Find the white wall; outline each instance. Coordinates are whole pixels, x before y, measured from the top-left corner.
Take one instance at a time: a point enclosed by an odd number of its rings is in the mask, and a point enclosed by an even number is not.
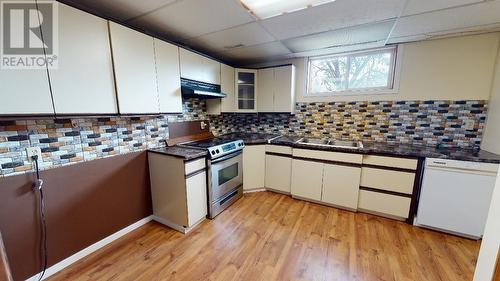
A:
[[[473,281],[491,281],[495,270],[496,262],[500,244],[500,175],[497,179],[496,186],[493,194],[484,234],[478,259]]]
[[[485,131],[481,147],[483,149],[500,155],[500,49],[497,58],[496,69],[494,77],[489,105]]]
[[[355,96],[317,97],[307,97],[306,93],[307,79],[307,58],[300,58],[262,64],[252,66],[256,67],[292,63],[297,67],[297,81],[296,100],[300,102],[329,101],[377,100],[381,101],[388,100],[488,100],[490,96],[490,91],[499,43],[500,32],[484,34],[402,44],[402,51],[399,55],[401,60],[400,86],[397,94],[383,94]]]

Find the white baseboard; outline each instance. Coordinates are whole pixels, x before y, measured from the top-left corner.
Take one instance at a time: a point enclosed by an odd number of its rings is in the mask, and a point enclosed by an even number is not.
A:
[[[149,216],[130,225],[95,243],[82,250],[50,267],[48,267],[42,280],[43,280],[51,276],[72,264],[77,261],[94,252],[114,241],[136,229],[142,226],[151,221],[153,216]],[[37,281],[41,273],[39,273],[27,279],[27,281]]]

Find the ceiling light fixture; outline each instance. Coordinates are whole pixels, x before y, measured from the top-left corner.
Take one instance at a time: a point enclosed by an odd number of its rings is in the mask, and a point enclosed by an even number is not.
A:
[[[251,13],[255,16],[260,19],[264,19],[280,15],[297,11],[308,8],[336,1],[334,0],[240,0],[243,6]]]

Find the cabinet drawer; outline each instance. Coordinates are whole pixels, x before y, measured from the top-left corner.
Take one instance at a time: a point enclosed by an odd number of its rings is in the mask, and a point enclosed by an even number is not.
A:
[[[362,154],[355,154],[335,152],[320,151],[316,150],[297,149],[293,149],[293,156],[296,157],[321,160],[338,162],[342,162],[358,164],[362,163]]]
[[[411,202],[411,198],[402,197],[393,195],[363,190],[360,190],[359,195],[358,209],[379,214],[383,214],[404,219],[408,218]]]
[[[413,194],[413,189],[415,177],[415,173],[403,172],[363,167],[361,175],[361,181],[360,186],[390,191],[400,193],[409,194]]]
[[[201,158],[199,159],[190,161],[185,163],[185,175],[187,175],[205,168],[205,158]]]
[[[292,155],[292,148],[290,147],[284,146],[270,145],[266,145],[266,152],[277,153],[281,154]]]
[[[379,156],[369,155],[365,155],[363,158],[363,164],[382,166],[398,168],[415,170],[417,169],[418,161],[417,159],[411,159],[391,157]]]

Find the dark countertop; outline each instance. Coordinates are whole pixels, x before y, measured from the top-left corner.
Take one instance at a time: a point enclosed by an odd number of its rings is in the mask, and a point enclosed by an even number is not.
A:
[[[273,134],[244,132],[237,132],[222,135],[217,137],[224,139],[231,140],[242,139],[246,145],[268,144],[281,145],[299,148],[328,151],[353,153],[364,154],[372,154],[386,156],[425,158],[434,158],[456,160],[489,163],[500,164],[500,156],[483,150],[479,150],[456,148],[438,148],[430,146],[405,144],[395,144],[376,142],[363,142],[364,148],[360,149],[353,149],[323,146],[313,146],[295,143],[303,137],[299,136],[281,136]],[[208,152],[201,150],[176,146],[154,149],[150,149],[151,152],[163,154],[190,160],[206,156]]]
[[[264,144],[268,143],[278,145],[290,146],[295,148],[299,148],[340,152],[344,152],[366,154],[373,154],[391,156],[411,157],[422,158],[434,158],[467,161],[500,164],[500,156],[483,150],[466,149],[458,148],[438,148],[430,146],[405,144],[395,144],[375,142],[363,142],[364,148],[358,149],[339,148],[323,146],[312,146],[295,143],[303,137],[299,136],[284,136],[278,137],[278,135],[258,133],[250,133],[244,132],[242,133],[232,133],[219,136],[231,139],[242,139],[247,144]]]
[[[180,158],[182,158],[185,160],[191,160],[199,158],[204,157],[207,155],[207,151],[199,149],[195,149],[187,148],[177,146],[173,146],[171,147],[167,147],[152,149],[147,150],[150,152],[162,154]]]
[[[235,140],[240,139],[244,141],[245,145],[249,145],[264,144],[268,143],[269,140],[275,138],[280,137],[280,135],[278,134],[259,133],[245,132],[233,132],[235,133],[230,133],[218,136],[218,138],[231,140]]]

